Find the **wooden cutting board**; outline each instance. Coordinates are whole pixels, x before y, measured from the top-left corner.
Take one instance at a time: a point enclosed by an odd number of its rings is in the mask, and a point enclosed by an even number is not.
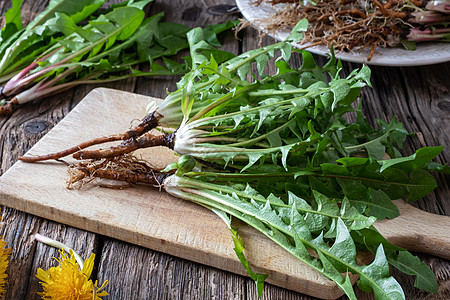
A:
[[[163,191],[147,186],[134,186],[120,190],[101,187],[91,183],[80,188],[70,190],[66,188],[67,168],[62,162],[50,161],[29,164],[19,161],[0,177],[0,204],[42,217],[186,259],[243,275],[248,275],[234,253],[231,235],[224,223],[215,214],[200,206],[171,196]],[[116,90],[100,88],[93,91],[82,100],[80,104],[35,145],[26,155],[40,155],[58,151],[96,137],[124,132],[132,125],[129,121],[141,119],[149,102],[162,100]],[[254,229],[241,223],[235,223],[246,246],[246,255],[255,271],[268,274],[267,282],[289,289],[323,299],[336,299],[343,294],[334,283],[304,264]],[[374,226],[389,240],[398,246],[417,251],[423,251],[450,259],[450,231],[444,229],[450,227],[450,217],[430,214],[398,200],[394,203],[399,207],[400,217],[390,220],[377,221]],[[173,152],[161,147],[139,150],[137,155],[153,163],[155,167],[160,168],[177,159]],[[75,161],[70,157],[63,159],[69,162]]]
[[[19,161],[0,177],[0,204],[45,218],[193,261],[243,275],[248,275],[234,253],[231,235],[224,223],[212,212],[195,204],[171,196],[154,188],[142,186],[135,186],[121,190],[104,188],[91,183],[79,189],[66,189],[67,168],[64,164],[54,161],[47,161],[39,163],[24,163]],[[150,101],[161,101],[157,99],[116,90],[100,88],[92,91],[59,123],[40,140],[26,155],[37,155],[58,151],[95,137],[123,132],[144,116],[145,108]],[[239,232],[246,244],[246,255],[255,271],[269,274],[267,282],[289,289],[324,299],[335,299],[343,295],[334,283],[310,268],[255,230],[244,224],[238,224]],[[150,160],[157,168],[177,159],[170,150],[158,147],[151,149],[140,150],[139,155]],[[74,161],[70,158],[64,158],[69,162]]]

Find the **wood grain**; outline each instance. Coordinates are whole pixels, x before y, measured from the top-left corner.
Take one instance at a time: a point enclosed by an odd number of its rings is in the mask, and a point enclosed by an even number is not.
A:
[[[241,276],[235,275],[209,267],[205,267],[201,265],[175,257],[168,257],[167,255],[113,240],[107,238],[105,242],[99,275],[100,280],[108,279],[107,275],[120,274],[122,276],[109,276],[110,284],[121,288],[114,291],[114,298],[119,299],[194,299],[244,299],[245,281]],[[111,256],[119,257],[114,265],[107,258]]]
[[[147,249],[95,235],[97,248],[91,250],[97,252],[96,277],[111,280],[108,290],[110,296],[106,299],[134,299],[138,289],[143,299],[257,299],[253,282],[247,278],[179,259]],[[372,67],[372,81],[374,89],[363,89],[362,104],[363,110],[373,123],[376,117],[387,121],[396,115],[410,131],[424,132],[418,137],[409,139],[403,151],[406,155],[421,146],[449,145],[450,125],[449,119],[450,103],[450,63],[431,66],[404,68]],[[0,118],[0,175],[16,162],[18,155],[22,155],[71,110],[94,86],[81,86],[45,100],[21,107],[12,117]],[[45,220],[5,207],[2,211],[5,224],[1,229],[13,251],[9,275],[14,279],[9,285],[6,299],[23,299],[23,295],[32,290],[29,279],[35,277],[31,272],[37,244],[27,237],[37,231]],[[157,0],[152,6],[151,11],[166,9],[166,20],[188,24],[204,25],[210,21],[216,23],[235,16],[216,8],[225,5],[234,5],[234,1],[203,0],[194,2],[183,0]],[[450,299],[450,262],[432,256],[419,254],[421,259],[431,266],[439,281],[441,291],[436,295],[424,293],[414,288],[414,279],[393,270],[394,275],[404,288],[407,299]],[[171,91],[175,86],[176,78],[160,78],[156,79],[141,78],[105,85],[109,87],[163,98],[167,87]],[[438,176],[439,188],[432,195],[414,204],[424,210],[450,216],[450,193],[448,177]],[[255,48],[258,42],[255,30],[249,29],[239,33],[240,41],[235,40],[231,32],[224,39],[226,49],[237,54],[244,49]],[[268,284],[264,292],[263,299],[314,299],[306,296]],[[44,8],[49,0],[23,0],[24,21],[30,21],[35,14]],[[48,222],[48,233],[60,226],[74,237],[82,232],[70,227]],[[347,74],[361,65],[345,63],[343,72]],[[171,263],[179,266],[163,276],[158,275]],[[1,0],[0,5],[1,14],[11,6],[11,2]],[[442,162],[449,162],[449,152],[448,147],[438,159]],[[196,294],[189,290],[190,281],[198,283],[197,289],[203,292]],[[129,263],[128,253],[133,253],[136,262],[146,262],[146,265]],[[357,290],[358,299],[373,299],[370,295]],[[49,255],[42,253],[43,260],[49,265],[53,263]],[[144,269],[148,266],[160,266],[161,272],[155,274],[154,268]],[[299,56],[293,55],[293,61],[298,65],[300,61]],[[37,295],[30,292],[27,297],[37,299]],[[195,7],[201,8],[201,14],[195,13]],[[316,57],[318,62],[324,62],[324,58]],[[263,43],[272,43],[268,37]],[[113,244],[116,248],[105,248]],[[126,251],[118,245],[125,245]],[[211,13],[221,11],[219,15]]]
[[[450,217],[428,213],[420,209],[414,207],[406,203],[402,200],[395,200],[394,202],[399,209],[400,216],[390,220],[383,220],[377,221],[374,225],[379,232],[388,240],[393,244],[411,251],[417,251],[435,255],[446,259],[450,259],[450,231],[445,229],[450,227]]]
[[[49,219],[152,249],[242,275],[247,275],[233,249],[233,244],[227,227],[214,213],[195,204],[172,197],[157,188],[153,189],[147,186],[134,186],[123,190],[107,189],[90,184],[75,190],[68,190],[64,182],[67,170],[65,164],[48,161],[34,164],[18,162],[0,178],[0,203],[8,206]],[[160,101],[156,99],[111,89],[98,88],[88,94],[83,101],[37,143],[25,156],[30,156],[61,150],[67,145],[73,145],[92,138],[126,131],[129,127],[129,121],[141,116],[149,102]],[[246,243],[246,256],[258,272],[269,274],[268,282],[286,288],[321,298],[335,299],[343,294],[331,281],[287,253],[280,247],[255,230],[243,224],[236,224],[241,236]],[[149,162],[157,169],[163,168],[177,159],[172,151],[161,147],[136,150],[135,155]],[[29,175],[18,182],[15,178],[25,173]],[[97,110],[95,119],[89,116],[89,112]],[[65,158],[66,162],[72,162],[72,158]]]

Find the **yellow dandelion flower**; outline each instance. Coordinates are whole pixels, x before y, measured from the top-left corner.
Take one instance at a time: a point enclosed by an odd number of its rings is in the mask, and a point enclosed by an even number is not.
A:
[[[59,250],[61,257],[55,259],[60,265],[56,267],[52,267],[46,271],[40,268],[37,271],[36,277],[40,280],[44,291],[38,294],[44,299],[61,300],[84,300],[101,299],[100,297],[109,295],[106,291],[103,290],[109,281],[105,281],[101,287],[98,287],[97,280],[94,284],[90,278],[93,268],[95,255],[93,254],[86,260],[80,270],[80,266],[77,262],[74,253],[70,248],[70,258],[64,250]]]
[[[7,243],[6,243],[0,235],[0,297],[1,297],[5,294],[6,290],[7,278],[8,276],[6,272],[9,264],[9,258],[11,253],[11,249],[5,247]],[[1,216],[0,218],[0,222],[1,222]],[[2,225],[4,223],[0,223]]]
[[[6,287],[7,279],[8,276],[6,272],[8,267],[9,261],[9,257],[12,249],[6,248],[6,243],[1,237],[0,239],[0,297],[4,295],[6,291]]]

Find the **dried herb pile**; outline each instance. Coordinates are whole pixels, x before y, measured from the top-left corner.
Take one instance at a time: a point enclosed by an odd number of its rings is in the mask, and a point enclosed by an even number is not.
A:
[[[347,51],[369,49],[368,61],[372,58],[377,47],[395,47],[403,45],[409,50],[415,49],[415,42],[434,41],[450,41],[450,1],[446,0],[429,1],[425,0],[343,0],[337,1],[330,0],[310,1],[288,0],[253,1],[255,5],[260,5],[264,2],[273,5],[275,9],[270,17],[259,19],[258,23],[262,25],[267,32],[275,32],[281,30],[290,30],[299,20],[304,18],[308,20],[310,25],[304,39],[300,43],[304,48],[319,45],[332,46],[338,51]]]

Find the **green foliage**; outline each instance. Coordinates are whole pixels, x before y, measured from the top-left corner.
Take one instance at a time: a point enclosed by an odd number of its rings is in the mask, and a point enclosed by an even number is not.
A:
[[[429,292],[438,293],[438,286],[436,278],[434,275],[433,271],[429,268],[425,262],[421,262],[417,257],[406,251],[399,251],[398,255],[397,253],[393,254],[392,257],[389,257],[389,263],[399,270],[406,274],[417,276],[414,285],[416,287]]]
[[[217,49],[207,42],[208,39],[214,42],[215,44],[218,43],[217,39],[213,39],[212,37],[215,32],[213,27],[209,27],[203,31],[201,28],[196,28],[188,32],[188,37],[192,62],[192,67],[197,67],[206,61],[209,61],[213,57],[219,61],[217,62],[222,62],[231,58],[235,56],[228,52]],[[235,24],[233,23],[229,23],[224,25],[232,26]],[[227,27],[220,27],[216,27],[217,29],[228,28]]]
[[[14,0],[16,1],[12,1],[12,8],[5,12],[4,17],[5,24],[3,28],[0,36],[1,40],[0,41],[2,42],[18,31],[22,29],[22,25],[21,14],[20,10],[22,3],[23,0]]]
[[[242,171],[269,159],[276,164],[280,163],[286,170],[290,161],[294,161],[299,165],[306,165],[309,160],[315,165],[360,151],[366,150],[372,158],[382,159],[386,150],[393,152],[395,146],[407,133],[400,124],[394,121],[388,124],[383,123],[381,130],[367,129],[363,120],[355,124],[348,124],[342,115],[355,110],[350,104],[359,96],[359,91],[366,83],[370,74],[365,67],[343,79],[338,78],[338,65],[329,64],[325,67],[318,67],[307,55],[304,65],[298,69],[293,69],[280,61],[277,62],[278,72],[253,83],[242,81],[237,66],[240,61],[235,58],[221,65],[217,64],[213,56],[208,63],[204,62],[186,76],[179,90],[185,92],[193,88],[197,91],[190,94],[189,105],[199,105],[202,109],[189,117],[185,114],[185,122],[179,131],[184,132],[195,131],[195,138],[203,138],[194,148],[181,142],[192,143],[189,139],[177,140],[175,147],[177,152],[190,154],[204,160],[223,160],[224,166],[231,163]],[[240,55],[245,62],[250,55],[254,62],[261,62],[256,54]],[[325,77],[336,75],[329,83],[324,82]],[[266,52],[250,51],[265,56]],[[193,86],[193,76],[199,79]],[[162,115],[170,115],[162,110],[159,110]],[[257,65],[259,71],[266,65]]]
[[[375,260],[369,265],[362,268],[365,276],[361,277],[357,283],[359,288],[367,292],[374,292],[376,299],[405,299],[405,296],[399,284],[393,277],[389,277],[389,267],[388,262],[384,253],[383,247],[384,246],[380,245],[376,252]]]
[[[395,246],[389,243],[375,228],[371,227],[358,231],[352,231],[351,233],[353,238],[359,245],[374,253],[379,245],[383,245],[389,264],[406,274],[416,276],[415,285],[418,288],[430,292],[436,293],[438,290],[438,286],[437,281],[432,270],[423,262],[404,249]]]
[[[399,150],[408,134],[401,123],[394,119],[389,122],[378,120],[378,128],[373,128],[354,104],[362,88],[370,84],[370,69],[365,66],[344,78],[340,75],[341,63],[332,55],[326,65],[318,66],[309,52],[297,50],[303,56],[303,65],[294,69],[288,63],[292,50],[289,40],[253,50],[228,59],[223,52],[201,45],[201,31],[189,32],[193,69],[179,82],[177,91],[170,94],[157,110],[162,116],[161,125],[178,126],[174,151],[195,157],[202,171],[184,173],[182,177],[174,175],[164,187],[173,195],[198,203],[224,215],[238,218],[255,228],[296,257],[334,281],[350,299],[356,299],[348,276],[344,277],[340,274],[348,272],[359,275],[358,285],[362,290],[374,293],[377,299],[405,299],[401,287],[389,273],[389,264],[408,274],[416,276],[416,286],[427,291],[435,291],[438,285],[431,270],[408,252],[387,242],[371,225],[378,219],[398,217],[399,212],[392,200],[404,197],[411,202],[431,192],[438,185],[429,170],[447,172],[449,168],[430,161],[442,151],[442,147],[422,148],[409,157],[401,157]],[[358,249],[367,249],[375,253],[375,260],[363,267],[355,263]],[[251,276],[259,286],[261,278],[253,276],[248,263],[243,256],[242,247],[236,247],[238,256]],[[270,58],[275,58],[275,71],[273,75],[264,74]],[[301,23],[290,38],[300,38],[305,24]],[[349,113],[356,114],[356,121],[350,123],[344,116]],[[238,245],[242,242],[234,235],[234,240]],[[197,49],[207,49],[202,55]],[[386,153],[392,158],[386,160]]]
[[[244,244],[243,240],[239,237],[236,230],[232,228],[230,228],[232,235],[233,242],[235,247],[234,250],[239,259],[251,278],[255,281],[257,289],[258,296],[261,297],[263,292],[264,282],[268,276],[269,275],[265,274],[256,273],[250,268],[249,263],[245,257],[244,252],[243,254],[244,248]]]
[[[164,12],[146,18],[143,9],[151,0],[129,1],[114,6],[103,13],[91,18],[85,26],[76,25],[80,20],[84,19],[102,4],[103,0],[91,1],[69,1],[51,1],[45,15],[39,15],[19,36],[12,37],[0,46],[0,53],[4,49],[5,53],[0,64],[0,75],[3,66],[5,70],[4,80],[11,78],[4,86],[3,93],[8,96],[15,96],[17,103],[24,103],[63,90],[81,83],[100,83],[118,80],[129,77],[185,74],[188,67],[187,63],[181,64],[167,58],[188,47],[187,32],[191,29],[180,24],[161,22]],[[202,46],[196,50],[197,55],[208,55],[210,49],[215,49],[203,39],[218,44],[216,34],[235,26],[235,21],[226,23],[209,26],[203,30],[198,27],[196,43]],[[150,63],[150,71],[143,72],[132,67],[145,62]],[[31,64],[14,77],[14,72],[30,62]],[[8,17],[13,22],[17,22],[17,18]],[[155,62],[158,58],[163,64]]]
[[[183,155],[178,159],[176,167],[177,169],[177,175],[181,175],[187,172],[190,172],[195,167],[196,163],[195,159],[191,156],[187,155]]]
[[[22,1],[13,1],[13,7],[5,13],[5,25],[2,30],[0,49],[0,55],[2,58],[0,62],[0,78],[4,78],[32,62],[39,55],[49,49],[61,38],[61,34],[66,35],[70,35],[75,27],[74,25],[87,18],[103,4],[105,0],[52,0],[44,11],[39,14],[26,27],[22,29],[22,25],[20,12],[20,8]],[[7,80],[11,75],[6,77]]]
[[[315,192],[314,209],[306,200],[291,193],[288,199],[284,200],[272,194],[265,197],[249,186],[243,189],[241,187],[207,182],[191,178],[186,173],[184,177],[174,176],[166,185],[166,190],[173,195],[196,202],[202,205],[216,209],[240,219],[255,228],[296,257],[336,282],[341,289],[352,299],[356,300],[348,278],[341,277],[341,272],[351,272],[360,276],[358,284],[363,290],[373,291],[378,299],[405,299],[399,284],[389,274],[388,261],[381,245],[377,248],[375,260],[371,264],[364,266],[359,266],[356,262],[356,245],[350,233],[348,226],[361,221],[364,217],[351,207],[349,202],[339,209],[334,201]],[[328,238],[330,230],[334,232],[333,242]],[[375,220],[364,218],[370,222],[361,226],[369,226]],[[317,253],[318,257],[311,254],[307,249],[312,249]],[[238,248],[237,254],[242,255],[242,248]],[[243,264],[248,267],[246,259]]]
[[[440,146],[438,147],[426,147],[418,149],[415,154],[407,157],[402,157],[394,159],[386,160],[383,164],[382,168],[379,170],[382,172],[386,169],[392,166],[396,166],[397,168],[405,170],[407,172],[415,169],[424,165],[434,159],[437,155],[441,153],[444,147]]]

